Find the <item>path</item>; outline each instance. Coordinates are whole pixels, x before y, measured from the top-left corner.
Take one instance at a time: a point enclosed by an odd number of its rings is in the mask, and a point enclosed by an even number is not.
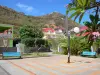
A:
[[[4,72],[6,73],[10,73],[8,74],[3,74],[0,73],[0,75],[7,75],[11,74],[12,75],[100,75],[100,58],[89,58],[76,56],[72,56],[71,59],[72,62],[69,65],[67,62],[67,56],[65,55],[60,55],[58,56],[45,57],[31,58],[21,59],[5,60],[0,60],[0,66],[4,69],[3,72],[2,73]],[[1,68],[0,67],[0,72],[1,72]]]

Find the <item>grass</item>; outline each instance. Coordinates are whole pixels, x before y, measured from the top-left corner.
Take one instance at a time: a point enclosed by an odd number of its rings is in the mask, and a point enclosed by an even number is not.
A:
[[[98,57],[96,58],[100,58],[100,54],[96,56]]]
[[[23,54],[22,58],[23,56],[23,58],[32,57],[48,57],[49,56],[47,52],[36,52],[32,53],[27,53]]]
[[[53,54],[57,54],[64,55],[62,52],[54,51]]]

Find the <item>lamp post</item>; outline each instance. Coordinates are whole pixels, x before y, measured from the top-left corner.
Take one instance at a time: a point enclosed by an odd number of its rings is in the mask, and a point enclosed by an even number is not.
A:
[[[79,33],[79,31],[80,31],[78,27],[76,27],[68,31],[68,63],[70,63],[70,51],[71,53],[70,46],[70,34],[73,30],[75,33]]]
[[[80,29],[79,31],[79,27],[74,27],[73,29],[69,30],[68,28],[69,24],[67,15],[66,15],[65,19],[64,23],[65,21],[64,26],[66,29],[65,33],[66,32],[67,33],[68,41],[68,61],[66,62],[70,63],[70,54],[71,56],[70,52],[71,54],[70,45],[70,36],[71,32],[79,33]]]
[[[70,63],[70,31],[68,31],[68,63]]]

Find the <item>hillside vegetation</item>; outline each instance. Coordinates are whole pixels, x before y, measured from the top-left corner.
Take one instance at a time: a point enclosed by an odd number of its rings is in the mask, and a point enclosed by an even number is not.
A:
[[[16,34],[15,37],[19,36],[18,35],[18,30],[20,26],[25,25],[37,25],[41,27],[41,28],[46,27],[53,27],[51,25],[59,26],[63,27],[64,23],[64,18],[66,17],[62,14],[57,12],[52,12],[52,13],[41,16],[30,16],[23,14],[25,13],[19,12],[18,12],[10,8],[4,6],[0,6],[0,23],[5,24],[10,24],[14,25],[14,34]],[[80,25],[71,20],[69,20],[69,27],[70,29],[76,26],[78,26]]]

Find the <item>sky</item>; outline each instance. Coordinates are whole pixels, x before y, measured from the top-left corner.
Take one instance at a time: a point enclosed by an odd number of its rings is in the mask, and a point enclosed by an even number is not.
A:
[[[19,12],[23,12],[28,15],[40,16],[41,15],[48,14],[55,11],[58,12],[63,13],[61,14],[65,14],[66,9],[65,6],[67,4],[71,1],[69,0],[0,0],[0,5],[7,6],[7,7],[12,8],[17,11]]]
[[[27,15],[39,16],[52,13],[53,12],[57,12],[61,13],[65,15],[66,13],[66,7],[65,6],[69,3],[70,3],[71,0],[0,0],[0,5],[4,6],[8,6],[6,7],[11,8],[19,12],[22,12],[26,14]],[[85,18],[89,19],[88,18],[88,17],[89,16],[85,15],[81,23],[82,25],[83,23],[83,21],[86,20]]]

